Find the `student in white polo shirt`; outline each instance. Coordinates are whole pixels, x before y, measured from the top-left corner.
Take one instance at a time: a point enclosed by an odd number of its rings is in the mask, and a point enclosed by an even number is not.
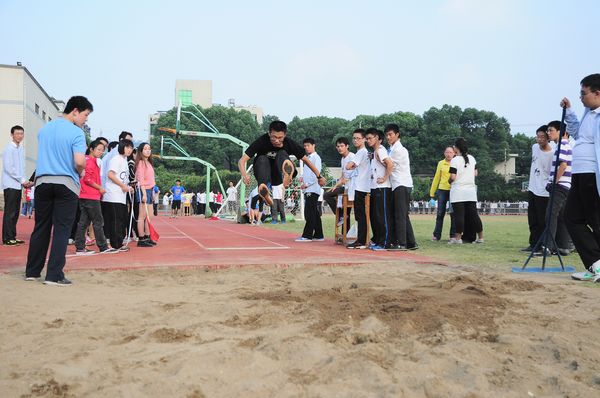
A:
[[[390,177],[392,192],[392,213],[393,225],[392,242],[388,250],[415,250],[418,248],[409,216],[410,199],[413,182],[410,170],[410,165],[409,154],[406,148],[401,144],[399,126],[396,124],[388,124],[384,130],[389,147],[389,155],[393,163],[393,169]]]
[[[392,235],[391,206],[391,185],[390,178],[393,168],[393,163],[387,152],[386,148],[383,145],[383,139],[384,135],[382,131],[374,128],[369,128],[366,133],[367,143],[373,150],[373,158],[371,162],[371,187],[370,210],[370,218],[373,236],[372,240],[373,244],[369,249],[376,250],[385,250],[390,247]]]
[[[345,168],[348,170],[355,170],[357,175],[353,178],[354,194],[354,209],[355,219],[357,223],[357,239],[346,247],[349,249],[367,249],[367,224],[366,209],[365,205],[367,196],[370,192],[370,162],[369,153],[365,145],[366,139],[365,129],[357,129],[353,131],[352,139],[353,143],[357,150],[353,160],[349,161]]]

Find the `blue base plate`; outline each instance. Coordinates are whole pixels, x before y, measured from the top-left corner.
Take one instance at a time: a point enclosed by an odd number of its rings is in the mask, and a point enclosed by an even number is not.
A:
[[[560,273],[567,272],[572,273],[576,271],[575,267],[571,266],[564,265],[564,270],[560,267],[546,267],[543,269],[540,267],[527,267],[523,270],[522,267],[512,267],[512,272],[517,273]]]

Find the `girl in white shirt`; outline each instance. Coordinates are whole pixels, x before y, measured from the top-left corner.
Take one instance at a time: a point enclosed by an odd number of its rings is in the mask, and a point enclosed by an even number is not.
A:
[[[463,244],[462,237],[466,230],[470,232],[476,232],[478,237],[473,243],[483,243],[483,226],[476,207],[477,197],[477,189],[475,183],[475,177],[477,176],[476,161],[472,155],[468,154],[468,150],[465,139],[461,137],[456,140],[454,147],[456,155],[450,162],[450,181],[451,185],[450,194],[450,200],[454,213],[456,228],[454,237],[450,239],[449,244]]]

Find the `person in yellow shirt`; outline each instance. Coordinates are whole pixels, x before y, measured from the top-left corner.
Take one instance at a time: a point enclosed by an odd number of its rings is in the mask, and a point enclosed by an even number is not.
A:
[[[436,171],[430,190],[430,197],[435,198],[437,192],[437,211],[436,224],[433,232],[432,241],[440,241],[443,227],[443,223],[446,212],[446,206],[449,201],[450,191],[450,185],[449,181],[450,173],[450,162],[455,156],[454,148],[451,146],[445,147],[444,158],[438,162]],[[451,214],[450,238],[454,236],[454,221]]]

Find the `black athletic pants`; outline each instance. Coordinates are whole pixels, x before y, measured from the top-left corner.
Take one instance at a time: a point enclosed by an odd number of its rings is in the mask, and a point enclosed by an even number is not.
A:
[[[57,281],[64,279],[63,269],[66,262],[65,257],[70,233],[78,204],[78,196],[63,184],[44,183],[36,187],[34,197],[36,210],[35,215],[35,225],[31,236],[26,267],[26,277],[39,277],[44,266],[51,236],[52,242],[47,267],[46,280]]]
[[[411,188],[402,186],[398,186],[393,191],[393,234],[392,243],[410,248],[416,247],[416,242],[408,211],[410,204],[410,200]]]
[[[305,221],[305,225],[302,236],[308,239],[320,239],[324,238],[321,218],[317,208],[319,194],[313,193],[305,193],[305,206],[304,211]]]
[[[594,173],[572,174],[572,185],[567,199],[565,216],[568,230],[575,246],[585,267],[589,269],[594,262],[600,259],[600,198],[598,194],[595,176]]]
[[[529,238],[529,245],[533,248],[539,239],[546,226],[546,211],[549,198],[536,195],[530,191],[528,191],[528,212],[527,210],[529,229],[530,233]]]
[[[18,221],[21,202],[21,189],[6,188],[4,190],[4,209],[2,229],[2,241],[4,242],[16,239],[16,226]]]

